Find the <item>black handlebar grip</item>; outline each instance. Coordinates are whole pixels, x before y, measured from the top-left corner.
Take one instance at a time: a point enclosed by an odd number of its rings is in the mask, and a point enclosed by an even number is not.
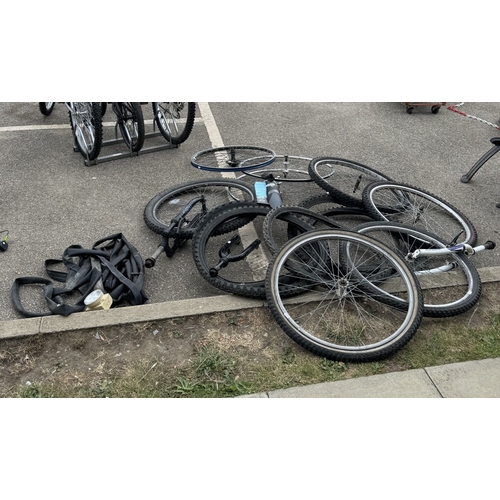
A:
[[[494,249],[496,247],[496,243],[492,241],[487,241],[484,245],[485,249],[490,250]]]

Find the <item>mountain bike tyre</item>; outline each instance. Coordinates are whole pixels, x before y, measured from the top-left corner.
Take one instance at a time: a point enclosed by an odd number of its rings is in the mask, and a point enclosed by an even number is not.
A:
[[[174,186],[155,195],[147,204],[144,210],[143,218],[148,228],[154,232],[161,235],[168,229],[171,221],[187,203],[195,198],[203,196],[205,200],[207,212],[231,201],[255,201],[254,187],[247,183],[238,180],[217,178],[185,183]],[[201,208],[200,204],[191,214],[189,223],[179,229],[178,237],[191,239],[197,227],[205,215],[197,209]],[[227,232],[235,230],[248,222],[248,217],[240,221],[236,220],[219,228],[220,231]]]
[[[217,259],[217,251],[220,247],[221,238],[215,238],[222,234],[222,228],[232,220],[241,220],[246,217],[253,221],[258,217],[262,219],[272,210],[270,206],[253,202],[232,202],[214,209],[207,215],[193,235],[192,243],[193,259],[200,274],[210,285],[225,292],[255,299],[264,299],[266,295],[265,284],[265,270],[261,279],[252,277],[252,270],[246,274],[241,273],[239,265],[233,276],[230,275],[231,265],[226,269],[222,269],[215,277],[212,271]],[[307,285],[298,278],[289,279],[285,275],[280,281],[280,289],[283,296],[292,296],[303,291]],[[259,265],[260,269],[267,269],[267,263],[260,260]],[[242,266],[248,266],[244,262]]]
[[[305,233],[294,238],[282,247],[268,267],[266,282],[267,301],[271,314],[285,333],[300,346],[314,354],[327,359],[340,362],[362,362],[377,361],[395,353],[409,342],[416,332],[422,319],[422,297],[418,280],[398,255],[387,247],[364,235],[342,230],[322,230]],[[391,266],[400,274],[409,298],[406,312],[378,301],[365,287],[357,285],[357,279],[352,280],[347,269],[342,274],[340,261],[336,267],[337,277],[329,264],[325,272],[314,272],[310,274],[312,280],[316,275],[318,290],[316,295],[298,297],[292,301],[286,301],[278,284],[283,268],[289,274],[294,265],[295,256],[307,253],[316,244],[321,244],[323,248],[339,247],[347,245],[360,246],[360,254],[371,252]]]
[[[152,107],[154,119],[160,132],[166,141],[174,145],[178,145],[186,141],[189,137],[193,129],[196,111],[196,103],[192,102],[184,103],[168,103],[153,102]],[[182,112],[183,116],[185,113],[185,119],[182,121],[172,115],[172,112]],[[174,106],[173,110],[170,109]]]

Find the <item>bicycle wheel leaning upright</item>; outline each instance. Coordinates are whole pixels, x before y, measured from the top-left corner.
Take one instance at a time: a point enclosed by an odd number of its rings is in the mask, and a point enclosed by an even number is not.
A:
[[[141,150],[144,144],[145,138],[145,127],[142,109],[140,102],[112,102],[113,108],[118,119],[118,125],[124,141],[127,147],[133,152],[137,152]]]
[[[50,115],[52,112],[54,108],[55,104],[55,102],[39,102],[39,109],[42,114],[46,116]]]
[[[154,119],[162,136],[170,143],[174,145],[180,144],[186,141],[190,135],[194,125],[196,109],[196,104],[193,102],[153,102],[152,107]]]
[[[266,278],[266,298],[272,315],[286,334],[301,346],[314,354],[332,360],[344,362],[367,362],[385,358],[403,347],[413,337],[419,326],[422,316],[422,296],[418,281],[403,259],[386,246],[367,236],[344,230],[327,229],[307,232],[296,237],[283,246],[269,266]],[[304,294],[291,300],[284,300],[279,284],[282,275],[298,283],[305,283]],[[397,285],[398,295],[406,301],[403,308],[379,299],[376,290]]]
[[[101,103],[95,102],[70,102],[66,104],[69,111],[69,118],[71,127],[75,140],[76,147],[86,160],[93,161],[98,157],[101,150],[103,134],[102,125]]]
[[[396,222],[416,227],[436,235],[447,244],[467,244],[474,245],[477,240],[477,231],[469,219],[449,202],[427,191],[406,184],[388,181],[379,181],[366,186],[363,193],[363,201],[366,209],[375,220],[382,220]]]

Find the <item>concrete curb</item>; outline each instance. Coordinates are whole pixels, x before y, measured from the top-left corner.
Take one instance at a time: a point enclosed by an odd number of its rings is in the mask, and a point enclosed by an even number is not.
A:
[[[162,320],[171,318],[262,307],[267,306],[266,301],[252,299],[231,295],[223,295],[210,297],[136,306],[123,307],[102,311],[83,312],[64,317],[56,315],[52,316],[0,321],[0,339],[4,339],[34,335],[79,330]],[[500,281],[500,266],[478,269],[482,283]]]

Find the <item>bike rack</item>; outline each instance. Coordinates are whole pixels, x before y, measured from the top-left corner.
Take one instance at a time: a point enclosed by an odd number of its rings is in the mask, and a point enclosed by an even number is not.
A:
[[[148,147],[143,147],[138,151],[133,153],[132,149],[126,151],[102,156],[98,156],[95,160],[90,160],[87,154],[87,158],[84,158],[84,164],[87,166],[96,165],[103,162],[112,161],[120,158],[137,156],[167,149],[175,149],[180,146],[168,142],[164,145]],[[115,139],[106,140],[102,142],[102,147],[125,143],[124,142],[123,138],[119,137],[118,128],[118,123],[115,123]],[[163,137],[160,132],[156,130],[155,120],[152,118],[153,131],[145,134],[145,141],[149,138],[157,137],[159,136]],[[77,144],[76,138],[74,135],[74,139],[73,152],[79,152]],[[149,124],[149,119],[148,121],[144,124]]]

